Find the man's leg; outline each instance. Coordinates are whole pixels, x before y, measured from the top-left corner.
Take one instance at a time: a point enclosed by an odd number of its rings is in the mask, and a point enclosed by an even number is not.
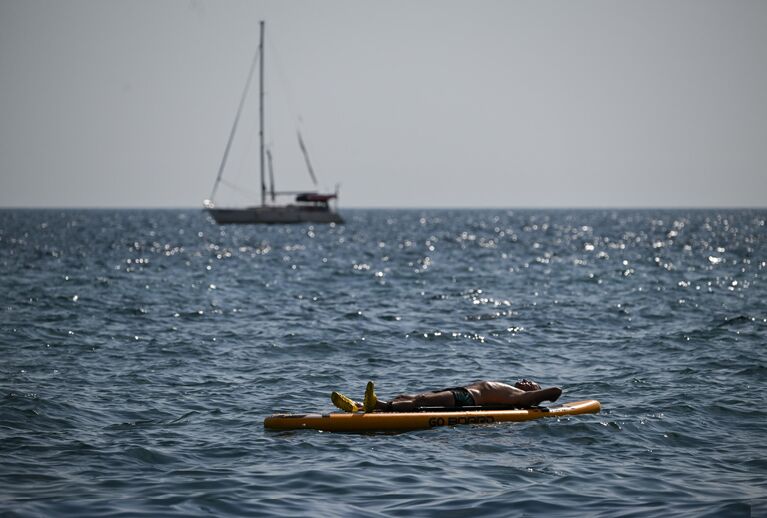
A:
[[[451,408],[455,406],[455,399],[451,391],[437,391],[413,395],[405,394],[397,396],[390,401],[383,401],[378,399],[375,393],[374,383],[371,381],[367,383],[364,399],[364,409],[366,413],[375,411],[390,412],[410,412],[418,410],[419,407],[434,406],[446,407]]]
[[[390,402],[391,406],[391,411],[396,412],[412,412],[417,410],[422,407],[438,407],[455,408],[455,399],[452,391],[437,391],[413,395],[401,395],[396,397]]]

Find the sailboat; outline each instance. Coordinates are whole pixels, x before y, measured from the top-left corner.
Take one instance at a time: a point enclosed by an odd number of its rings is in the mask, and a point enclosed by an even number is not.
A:
[[[218,224],[289,224],[309,222],[314,223],[344,223],[343,219],[331,205],[331,201],[338,199],[338,192],[325,194],[314,191],[275,191],[271,154],[265,147],[264,122],[264,45],[265,23],[260,21],[260,41],[257,53],[254,57],[240,102],[210,198],[204,201],[204,208]],[[221,180],[235,133],[257,62],[259,63],[259,120],[261,205],[239,208],[217,208],[213,200]],[[316,187],[317,181],[303,139],[298,131],[298,141],[310,175]],[[267,199],[267,188],[265,178],[265,161],[268,157],[269,163],[270,186],[269,191],[269,203]],[[295,196],[294,202],[286,204],[276,204],[276,196]]]

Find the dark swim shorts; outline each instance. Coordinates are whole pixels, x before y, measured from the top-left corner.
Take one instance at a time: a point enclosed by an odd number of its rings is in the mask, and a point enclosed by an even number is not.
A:
[[[455,407],[477,406],[470,392],[464,387],[452,387],[444,390],[449,390],[453,394],[455,402]]]

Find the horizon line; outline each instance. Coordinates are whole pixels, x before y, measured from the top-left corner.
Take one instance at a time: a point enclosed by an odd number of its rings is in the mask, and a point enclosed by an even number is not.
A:
[[[342,212],[346,210],[390,210],[394,211],[405,210],[767,210],[767,205],[763,206],[691,205],[663,205],[597,206],[547,206],[543,205],[537,206],[530,205],[526,206],[354,206],[337,209],[336,212]],[[150,210],[187,211],[196,210],[205,211],[205,207],[182,206],[63,206],[0,206],[0,210],[92,210],[96,211],[117,210]]]

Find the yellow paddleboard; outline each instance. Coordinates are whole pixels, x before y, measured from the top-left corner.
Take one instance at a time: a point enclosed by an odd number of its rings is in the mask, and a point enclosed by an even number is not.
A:
[[[556,417],[600,412],[601,405],[597,400],[585,400],[560,405],[548,408],[537,407],[528,409],[510,410],[486,410],[419,412],[402,413],[388,412],[309,414],[279,414],[268,417],[264,420],[264,427],[268,429],[285,430],[310,429],[337,432],[364,432],[405,431],[431,428],[438,426],[451,426],[465,424],[486,424],[515,421],[525,421],[548,417]]]

